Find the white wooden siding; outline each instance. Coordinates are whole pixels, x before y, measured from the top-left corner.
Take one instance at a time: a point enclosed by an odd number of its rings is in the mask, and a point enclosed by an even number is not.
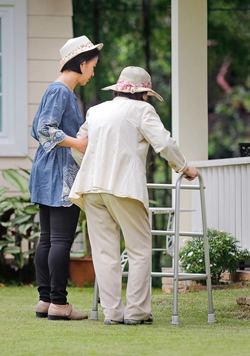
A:
[[[208,227],[228,232],[238,240],[241,246],[250,250],[250,162],[250,156],[243,158],[237,158],[229,159],[192,162],[190,163],[196,166],[202,174],[204,180],[205,190],[207,221]],[[201,221],[199,199],[197,194],[193,191],[192,196],[192,207],[196,210],[192,215],[192,227],[193,231],[197,231],[201,229]]]
[[[36,111],[43,94],[50,82],[54,81],[58,75],[60,57],[59,50],[61,46],[65,43],[67,39],[73,37],[72,14],[73,16],[72,0],[27,0],[27,22],[28,60],[28,74],[24,82],[28,83],[28,96],[27,100],[28,114],[27,126],[28,154],[33,159],[37,146],[37,142],[30,137],[30,131],[34,115]],[[10,168],[16,168],[20,167],[26,169],[31,169],[31,163],[27,158],[13,157],[0,157],[0,186],[10,186],[2,177],[2,170]],[[15,188],[10,187],[10,195],[15,194]],[[16,53],[15,63],[18,63],[20,54]]]

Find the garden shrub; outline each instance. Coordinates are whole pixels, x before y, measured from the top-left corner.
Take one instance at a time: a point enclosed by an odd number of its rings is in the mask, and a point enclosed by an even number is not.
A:
[[[246,249],[242,249],[239,245],[239,241],[229,233],[222,231],[218,231],[214,229],[208,229],[208,238],[210,257],[210,267],[212,284],[219,284],[223,273],[226,272],[232,273],[237,271],[241,262],[249,259],[250,255],[249,251]],[[187,240],[186,241],[184,246],[179,250],[179,261],[181,269],[188,273],[206,273],[205,266],[203,237],[194,236]]]

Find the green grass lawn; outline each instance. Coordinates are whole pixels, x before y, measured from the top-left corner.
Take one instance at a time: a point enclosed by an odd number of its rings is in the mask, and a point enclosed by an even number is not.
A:
[[[154,325],[124,326],[126,325],[109,326],[103,325],[103,314],[99,306],[99,321],[86,320],[80,321],[49,321],[45,319],[39,319],[35,317],[35,310],[38,297],[36,287],[25,286],[21,287],[9,287],[0,287],[0,356],[11,355],[15,356],[22,355],[28,356],[35,355],[51,355],[55,356],[64,355],[105,355],[174,356],[178,355],[193,356],[241,356],[250,355],[250,311],[239,306],[235,301],[238,296],[250,295],[250,288],[218,290],[213,291],[213,302],[217,324],[207,324],[207,295],[206,291],[179,294],[179,318],[180,326],[171,326],[172,310],[172,295],[162,294],[161,290],[152,290],[152,312],[155,318]],[[70,287],[68,299],[73,305],[76,310],[91,312],[93,293],[93,288],[86,288],[82,289]]]

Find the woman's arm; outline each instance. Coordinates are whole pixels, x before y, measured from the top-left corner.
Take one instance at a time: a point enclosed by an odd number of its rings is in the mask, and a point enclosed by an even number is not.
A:
[[[57,146],[69,147],[74,149],[78,151],[83,154],[85,153],[87,147],[88,141],[88,136],[85,135],[84,137],[75,138],[68,136],[62,141],[57,144]]]
[[[151,105],[147,107],[142,120],[141,127],[142,134],[154,149],[156,153],[160,153],[161,156],[168,161],[169,166],[178,173],[183,171],[186,179],[191,181],[191,180],[195,179],[198,174],[196,167],[188,166],[185,158],[176,142],[171,136],[169,131],[165,129],[159,117],[154,108]]]
[[[84,156],[85,151],[86,151],[88,141],[86,144],[86,147],[84,151],[84,152],[75,147],[72,146],[71,151],[72,155],[74,159],[77,163],[80,166]],[[80,128],[77,134],[77,138],[74,140],[88,140],[88,124],[86,120],[85,122]],[[87,121],[87,116],[86,119]],[[87,114],[88,116],[88,113]]]

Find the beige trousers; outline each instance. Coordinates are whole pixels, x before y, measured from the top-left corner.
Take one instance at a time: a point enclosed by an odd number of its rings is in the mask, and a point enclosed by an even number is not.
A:
[[[109,319],[119,321],[126,319],[145,320],[149,318],[151,310],[150,289],[151,258],[152,250],[152,241],[149,220],[147,212],[143,204],[139,201],[128,198],[122,198],[106,193],[91,193],[83,196],[89,236],[92,249],[92,256],[97,280],[99,287],[101,304],[105,319]],[[120,227],[123,233],[129,262],[129,272],[126,291],[126,306],[121,299],[122,282],[122,276],[120,254]]]

